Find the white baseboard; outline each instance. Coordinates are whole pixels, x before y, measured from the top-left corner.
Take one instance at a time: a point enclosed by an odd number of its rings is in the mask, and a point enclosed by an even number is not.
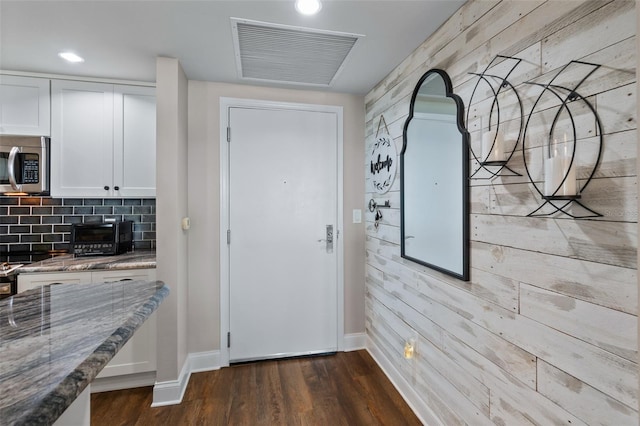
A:
[[[160,382],[156,382],[153,391],[153,401],[151,407],[156,407],[180,404],[184,395],[191,373],[189,356],[184,363],[178,378],[177,380]]]
[[[190,353],[187,357],[180,374],[177,380],[161,382],[156,382],[153,391],[153,398],[152,407],[156,407],[180,404],[182,400],[192,373],[219,369],[220,365],[219,360],[220,356],[219,351],[209,351],[211,352]]]
[[[360,350],[366,348],[366,343],[367,339],[365,333],[353,333],[349,334],[345,334],[343,340],[343,351],[346,352]]]
[[[191,373],[199,372],[216,370],[220,369],[220,351],[213,351],[194,353],[190,353],[188,357],[190,364],[190,369]]]
[[[409,406],[424,425],[442,425],[442,423],[424,401],[423,401],[415,390],[398,371],[393,364],[375,344],[371,339],[367,337],[366,342],[366,348],[370,354],[398,391]]]

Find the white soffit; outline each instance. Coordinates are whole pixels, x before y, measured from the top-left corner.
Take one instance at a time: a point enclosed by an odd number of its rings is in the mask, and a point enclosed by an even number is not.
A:
[[[236,62],[239,78],[293,84],[321,86],[329,87],[343,68],[345,62],[359,38],[363,35],[304,28],[235,18],[231,18]]]

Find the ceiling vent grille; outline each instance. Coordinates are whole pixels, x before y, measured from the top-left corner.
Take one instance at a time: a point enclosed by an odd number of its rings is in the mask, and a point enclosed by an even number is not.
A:
[[[273,82],[322,86],[330,86],[343,67],[346,60],[361,35],[326,31],[231,18],[237,67],[239,76],[244,79],[260,80]]]

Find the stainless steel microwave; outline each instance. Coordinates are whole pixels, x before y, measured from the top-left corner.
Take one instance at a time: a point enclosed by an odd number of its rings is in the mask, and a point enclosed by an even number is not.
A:
[[[46,137],[14,136],[0,136],[0,194],[5,195],[49,195],[50,191],[50,138]]]

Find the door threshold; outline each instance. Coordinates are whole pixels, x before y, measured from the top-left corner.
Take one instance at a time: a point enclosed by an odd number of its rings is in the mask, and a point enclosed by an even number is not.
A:
[[[230,361],[229,365],[232,366],[242,365],[264,361],[277,360],[285,360],[307,358],[336,355],[337,351],[323,351],[321,352],[308,353],[300,354],[278,354],[266,357],[254,358],[240,360]]]

